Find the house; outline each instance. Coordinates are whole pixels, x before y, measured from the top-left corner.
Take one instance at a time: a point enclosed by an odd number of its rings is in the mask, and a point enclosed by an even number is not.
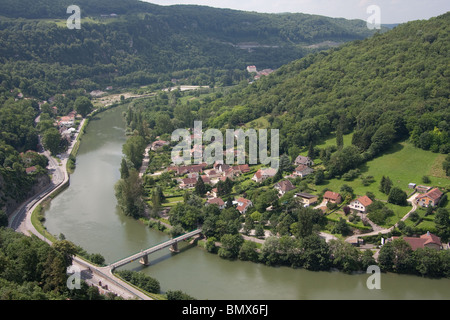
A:
[[[431,190],[432,188],[428,186],[418,185],[419,186],[415,186],[417,187],[415,188],[418,193],[425,193]]]
[[[197,178],[186,178],[181,180],[180,188],[185,189],[190,188],[194,188],[197,181]]]
[[[224,209],[226,207],[226,203],[220,198],[211,198],[213,199],[208,199],[205,205],[212,204],[218,205],[219,209]]]
[[[294,176],[299,176],[302,178],[314,172],[314,170],[306,165],[302,164],[299,164],[295,169],[293,173]]]
[[[184,175],[184,174],[196,172],[199,173],[203,172],[203,169],[206,167],[206,163],[202,163],[202,164],[195,165],[181,166],[175,168],[176,171],[178,175]]]
[[[282,180],[274,185],[274,188],[277,189],[280,195],[281,196],[282,196],[287,192],[295,189],[295,187],[291,182],[290,180]]]
[[[211,181],[209,177],[205,175],[201,175],[200,178],[202,179],[205,184],[211,184]]]
[[[438,250],[442,249],[442,245],[441,241],[439,237],[429,232],[418,237],[401,237],[411,246],[412,250],[416,250],[419,248],[429,248]],[[392,237],[391,240],[393,240],[398,238],[400,237]]]
[[[248,164],[244,164],[242,165],[237,165],[232,167],[233,171],[238,174],[248,173],[250,170],[250,168]]]
[[[252,65],[251,66],[247,66],[247,70],[250,74],[251,73],[257,72],[257,70],[256,66]]]
[[[210,170],[205,171],[205,174],[210,178],[217,178],[221,176],[221,173],[218,171],[214,169],[210,169]]]
[[[417,196],[416,199],[416,203],[421,206],[423,207],[436,206],[439,202],[443,194],[438,188],[434,188],[422,195]]]
[[[325,201],[338,204],[342,202],[342,198],[340,194],[335,192],[330,191],[326,191],[323,197],[323,198]]]
[[[295,160],[294,162],[296,166],[301,165],[310,166],[314,165],[314,164],[313,160],[308,157],[303,156],[299,155]]]
[[[213,166],[213,170],[214,169],[220,173],[222,173],[229,169],[231,167],[227,164],[224,164],[219,162],[215,162]]]
[[[368,197],[365,195],[361,197],[352,201],[349,205],[350,208],[361,212],[364,213],[367,211],[367,207],[371,204],[372,204],[372,200]]]
[[[64,116],[62,117],[61,117],[58,123],[58,125],[61,129],[61,127],[67,127],[65,128],[72,127],[74,125],[75,121],[75,117],[71,116]]]
[[[157,140],[153,142],[151,146],[151,150],[155,151],[161,148],[165,145],[169,145],[169,142],[161,140]]]
[[[252,178],[252,180],[259,183],[270,177],[274,177],[277,172],[277,169],[270,168],[267,168],[263,169],[259,169]]]
[[[248,209],[253,206],[253,203],[249,200],[241,197],[237,199],[237,205],[236,209],[242,214],[245,214]]]
[[[294,198],[299,198],[303,205],[305,207],[309,206],[317,202],[318,200],[318,196],[302,192],[294,194]]]
[[[36,172],[37,168],[35,166],[31,166],[31,167],[25,169],[27,174],[31,174],[35,172]]]

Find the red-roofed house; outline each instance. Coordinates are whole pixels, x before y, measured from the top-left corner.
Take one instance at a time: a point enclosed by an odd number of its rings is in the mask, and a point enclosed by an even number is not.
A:
[[[196,181],[197,183],[197,178],[186,178],[181,180],[180,188],[184,189],[189,188],[191,188],[195,187]]]
[[[248,209],[252,206],[253,206],[253,203],[249,200],[244,198],[241,198],[237,199],[237,205],[236,209],[242,214],[245,214]]]
[[[31,166],[31,167],[25,169],[27,174],[31,174],[35,172],[36,172],[37,168],[35,166]]]
[[[368,197],[366,195],[361,197],[360,197],[357,199],[350,202],[349,207],[352,209],[365,213],[369,205],[372,204],[372,200]]]
[[[439,202],[443,194],[438,188],[434,188],[424,194],[417,197],[416,200],[417,204],[423,207],[436,206]]]
[[[161,140],[157,140],[153,142],[151,146],[151,150],[155,151],[161,148],[165,145],[169,145],[169,142]]]
[[[206,204],[214,204],[218,205],[220,209],[224,209],[226,205],[224,201],[220,198],[214,198],[207,200]]]
[[[263,168],[265,169],[260,169],[256,172],[252,178],[252,180],[259,183],[270,177],[274,177],[277,172],[277,169],[269,168]]]
[[[302,164],[299,164],[295,169],[293,173],[294,175],[299,176],[302,178],[308,175],[313,173],[314,171],[314,170],[306,165]]]
[[[422,235],[419,237],[403,237],[404,240],[411,246],[412,250],[416,250],[419,248],[426,248],[426,247],[438,250],[442,249],[442,245],[441,241],[439,237],[429,232],[425,233],[427,234]],[[390,239],[394,240],[400,237],[393,237]]]
[[[232,167],[233,171],[239,174],[246,173],[250,171],[250,168],[248,164],[244,164],[242,165],[237,165]]]
[[[326,191],[323,197],[324,200],[328,202],[335,203],[340,203],[342,202],[342,198],[340,194],[335,192],[330,191]]]

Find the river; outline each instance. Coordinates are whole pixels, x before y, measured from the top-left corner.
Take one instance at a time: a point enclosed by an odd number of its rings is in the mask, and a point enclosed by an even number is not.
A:
[[[250,262],[224,260],[198,247],[181,244],[182,252],[173,255],[168,249],[149,256],[150,266],[145,268],[136,261],[123,268],[141,271],[159,280],[162,290],[181,290],[199,299],[295,300],[374,299],[450,299],[450,279],[434,280],[415,276],[392,274],[381,274],[380,281],[381,289],[368,289],[366,282],[370,274],[349,275],[338,272],[315,272],[284,267],[271,267]],[[117,210],[114,185],[120,177],[119,169],[122,156],[122,146],[125,141],[125,124],[121,115],[127,106],[120,106],[100,113],[89,123],[81,144],[77,158],[77,168],[71,176],[70,187],[53,200],[46,213],[45,225],[50,233],[57,235],[62,233],[69,240],[82,247],[90,253],[101,253],[108,264],[169,239],[168,235],[149,228],[134,219],[126,217]]]

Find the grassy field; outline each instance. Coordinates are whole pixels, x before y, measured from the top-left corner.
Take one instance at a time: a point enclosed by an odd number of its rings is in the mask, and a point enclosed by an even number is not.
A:
[[[360,177],[350,181],[345,181],[341,179],[333,179],[325,182],[321,185],[317,186],[318,190],[325,188],[338,192],[343,184],[347,184],[353,188],[355,194],[359,195],[363,195],[368,191],[373,192],[377,199],[387,200],[387,196],[378,190],[382,176],[388,176],[392,181],[394,186],[398,186],[409,194],[412,190],[407,188],[409,183],[423,184],[422,179],[425,175],[429,177],[431,182],[426,185],[441,187],[446,187],[450,186],[450,179],[446,177],[442,169],[442,162],[444,158],[441,154],[434,153],[417,148],[407,142],[397,143],[389,150],[382,155],[366,163],[359,167],[362,176],[373,176],[375,181],[368,186],[364,186]]]

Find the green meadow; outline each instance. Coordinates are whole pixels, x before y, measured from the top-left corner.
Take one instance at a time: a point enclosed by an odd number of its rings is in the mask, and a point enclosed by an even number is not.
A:
[[[428,176],[431,182],[426,185],[444,188],[450,186],[450,179],[446,176],[442,169],[443,155],[420,149],[415,147],[410,143],[405,141],[395,144],[387,151],[382,155],[375,158],[360,166],[361,176],[351,181],[347,181],[337,178],[326,181],[316,188],[319,190],[326,188],[338,192],[344,183],[352,187],[356,195],[364,195],[368,191],[373,192],[377,199],[387,200],[387,196],[378,190],[382,176],[388,176],[392,181],[394,186],[399,187],[409,194],[412,190],[407,188],[409,183],[414,183],[418,185],[423,184],[422,180],[423,176]],[[361,177],[366,177],[373,176],[374,182],[367,186],[364,186]]]

